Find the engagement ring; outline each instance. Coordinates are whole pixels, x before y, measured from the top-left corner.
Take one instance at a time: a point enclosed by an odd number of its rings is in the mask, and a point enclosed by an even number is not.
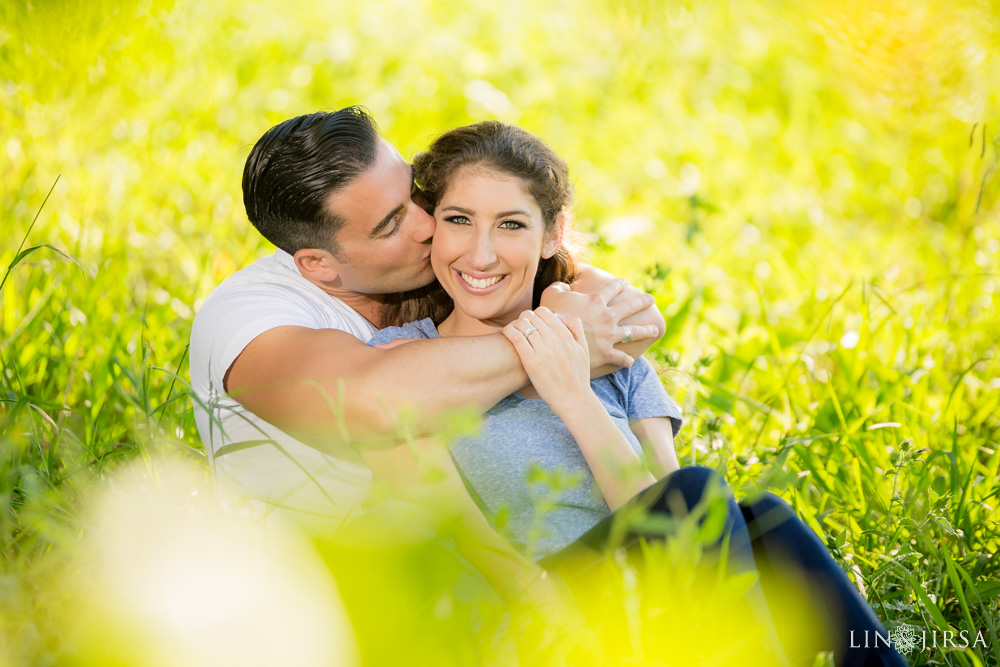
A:
[[[537,327],[533,326],[529,327],[524,333],[525,338],[526,338],[531,334],[538,331]]]
[[[622,325],[624,332],[624,336],[621,342],[624,343],[628,343],[631,339],[632,335],[632,331],[630,326],[626,325]]]

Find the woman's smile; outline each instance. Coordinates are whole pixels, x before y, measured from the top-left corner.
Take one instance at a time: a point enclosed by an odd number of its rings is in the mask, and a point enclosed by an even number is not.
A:
[[[478,276],[474,273],[461,271],[457,269],[453,269],[460,279],[459,284],[471,293],[480,295],[487,294],[500,288],[500,283],[506,279],[509,274],[503,274],[487,276]]]

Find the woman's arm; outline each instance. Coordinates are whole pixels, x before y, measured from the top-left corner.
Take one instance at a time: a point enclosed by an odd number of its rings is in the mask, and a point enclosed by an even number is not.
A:
[[[554,412],[562,419],[582,452],[609,507],[613,511],[657,480],[644,465],[641,459],[615,424],[602,403],[591,390],[592,400],[584,398]]]
[[[658,480],[680,468],[675,450],[673,436],[673,424],[670,418],[658,417],[642,419],[632,423],[630,428],[642,445],[648,467]]]
[[[651,485],[655,480],[610,416],[591,388],[587,344],[579,320],[569,319],[565,323],[545,307],[526,312],[519,319],[506,326],[503,332],[513,344],[535,390],[567,427],[580,449],[609,507],[614,511],[640,491]]]

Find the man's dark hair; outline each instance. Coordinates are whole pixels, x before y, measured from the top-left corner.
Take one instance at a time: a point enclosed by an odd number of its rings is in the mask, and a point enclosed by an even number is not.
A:
[[[351,106],[335,112],[319,112],[287,120],[268,130],[252,149],[245,165],[242,184],[248,218],[258,231],[274,245],[291,254],[303,248],[319,248],[337,254],[336,235],[346,221],[331,213],[326,204],[331,195],[347,186],[373,166],[379,149],[379,136],[376,124],[368,111],[361,106]]]

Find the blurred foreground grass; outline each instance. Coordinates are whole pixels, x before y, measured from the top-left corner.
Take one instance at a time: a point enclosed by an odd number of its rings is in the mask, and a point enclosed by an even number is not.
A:
[[[988,2],[628,2],[480,3],[460,8],[444,2],[15,2],[0,6],[0,268],[20,258],[0,287],[0,664],[165,664],[153,651],[95,656],[64,616],[73,573],[91,572],[81,535],[99,534],[103,513],[87,509],[120,467],[161,479],[161,455],[201,461],[186,389],[186,346],[192,314],[216,282],[269,249],[244,219],[239,186],[243,159],[262,131],[289,116],[358,102],[373,110],[387,138],[409,157],[445,128],[492,117],[518,123],[546,138],[568,161],[577,181],[579,226],[593,239],[593,261],[652,290],[668,320],[669,332],[651,353],[690,416],[677,446],[682,459],[718,467],[741,493],[769,487],[788,499],[823,537],[887,624],[986,634],[988,648],[913,653],[914,664],[999,664],[1000,434],[998,152],[1000,141],[1000,17]],[[353,628],[341,629],[366,663],[569,662],[565,642],[589,634],[539,610],[514,610],[472,583],[442,529],[432,528],[409,548],[309,565],[319,588],[340,585]],[[626,645],[634,663],[668,659],[645,645],[663,614],[640,613],[620,627],[639,627]],[[195,549],[176,552],[193,574],[204,567]],[[128,634],[133,626],[120,619],[107,632]],[[673,665],[695,659],[679,649]],[[349,652],[324,654],[350,663]],[[198,603],[180,600],[178,615]]]

